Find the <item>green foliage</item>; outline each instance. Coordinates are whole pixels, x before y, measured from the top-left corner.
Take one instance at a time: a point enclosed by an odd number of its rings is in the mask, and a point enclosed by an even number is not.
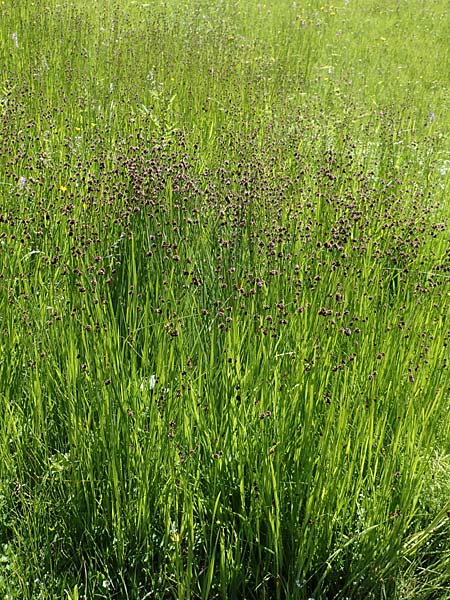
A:
[[[1,599],[272,599],[447,599],[450,581],[449,510],[449,280],[448,195],[450,182],[448,35],[446,2],[339,0],[334,3],[240,0],[2,1],[0,5],[0,389],[0,593]]]

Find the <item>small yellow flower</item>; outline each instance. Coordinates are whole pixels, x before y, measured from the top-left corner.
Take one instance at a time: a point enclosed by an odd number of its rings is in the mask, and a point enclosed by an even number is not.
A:
[[[66,186],[62,185],[60,187],[60,191],[64,193],[65,192],[66,192],[68,188]]]

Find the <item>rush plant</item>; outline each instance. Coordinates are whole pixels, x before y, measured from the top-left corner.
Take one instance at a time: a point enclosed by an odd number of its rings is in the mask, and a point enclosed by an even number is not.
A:
[[[0,593],[4,599],[283,599],[447,599],[450,580],[449,308],[449,136],[448,7],[445,1],[381,3],[339,0],[333,3],[241,0],[202,1],[6,0],[0,4]]]

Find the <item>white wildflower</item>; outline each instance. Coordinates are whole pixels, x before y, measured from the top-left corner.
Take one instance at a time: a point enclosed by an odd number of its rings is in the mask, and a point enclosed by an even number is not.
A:
[[[155,374],[153,374],[148,378],[144,378],[141,383],[140,386],[140,391],[144,391],[147,388],[151,390],[153,390],[156,386],[157,382],[157,378]]]

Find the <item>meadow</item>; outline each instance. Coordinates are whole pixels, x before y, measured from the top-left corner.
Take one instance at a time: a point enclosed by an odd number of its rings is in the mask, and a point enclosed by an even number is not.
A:
[[[274,0],[0,0],[0,599],[5,600],[157,599],[446,600],[450,597],[450,202],[450,16],[447,0]]]

